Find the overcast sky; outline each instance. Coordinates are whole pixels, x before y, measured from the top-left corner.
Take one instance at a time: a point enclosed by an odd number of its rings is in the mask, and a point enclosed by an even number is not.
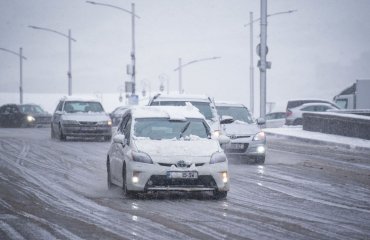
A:
[[[249,106],[249,91],[250,39],[249,28],[242,25],[249,22],[249,12],[253,11],[256,19],[260,14],[260,0],[136,0],[136,12],[141,18],[136,20],[137,89],[140,94],[145,84],[151,86],[152,91],[158,91],[160,83],[159,76],[168,76],[171,91],[178,91],[178,73],[173,71],[177,66],[179,56],[185,63],[192,60],[220,55],[220,59],[192,64],[183,69],[183,86],[186,93],[203,93],[213,96],[218,100],[239,101]],[[22,47],[27,60],[23,62],[24,92],[43,93],[67,93],[68,46],[67,39],[52,33],[28,28],[28,24],[48,28],[67,33],[69,28],[77,42],[73,43],[72,56],[73,93],[118,93],[124,82],[130,80],[125,68],[126,64],[130,63],[131,39],[131,19],[129,14],[112,8],[87,4],[84,0],[0,0],[0,47],[15,51]],[[269,48],[267,59],[272,62],[272,67],[267,73],[267,101],[276,103],[279,111],[289,98],[317,98],[330,99],[359,78],[370,78],[370,0],[268,0],[268,14],[290,10],[299,10],[293,13],[268,17],[268,32],[267,41]],[[0,50],[0,92],[18,92],[19,84],[19,60],[15,56]],[[131,2],[124,0],[96,0],[100,2],[115,5],[130,10]],[[259,100],[259,69],[255,66],[255,78],[256,104]],[[258,21],[254,26],[254,46],[259,42],[260,25]],[[257,64],[258,58],[254,50],[255,64]]]

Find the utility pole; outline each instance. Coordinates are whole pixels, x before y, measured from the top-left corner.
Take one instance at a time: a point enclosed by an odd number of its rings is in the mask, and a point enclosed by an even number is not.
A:
[[[132,94],[135,95],[136,89],[136,63],[135,46],[135,5],[133,2],[131,5],[132,29],[132,51],[131,55],[132,63],[132,80],[133,84],[132,89]]]
[[[254,52],[253,45],[253,12],[250,12],[250,110],[252,113],[253,115],[254,111],[254,67],[253,50]]]
[[[259,64],[260,74],[260,117],[264,118],[266,114],[266,71],[269,67],[270,62],[269,64],[266,60],[267,50],[267,0],[261,0],[261,12],[260,27],[261,31],[260,44],[259,50],[260,54],[260,60]]]
[[[178,67],[179,75],[179,94],[182,94],[183,93],[182,88],[182,60],[183,59],[179,58],[179,69]]]

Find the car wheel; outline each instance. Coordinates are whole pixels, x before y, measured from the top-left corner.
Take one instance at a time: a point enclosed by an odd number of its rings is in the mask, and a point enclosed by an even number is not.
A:
[[[229,192],[225,191],[214,190],[213,195],[213,199],[219,200],[221,199],[225,199],[227,197],[227,193]]]
[[[110,162],[108,157],[107,162],[107,185],[108,189],[111,189],[113,187],[113,183],[111,181],[111,177]]]
[[[299,119],[294,120],[293,125],[302,125],[303,121],[302,122],[302,118],[297,118]]]
[[[66,140],[66,136],[64,135],[60,124],[59,125],[59,138],[61,141],[65,141]]]
[[[123,164],[122,175],[123,182],[122,184],[123,194],[128,197],[130,196],[131,192],[132,191],[127,190],[127,176],[126,165],[125,163]]]
[[[54,139],[55,138],[55,134],[52,123],[51,126],[51,139]]]
[[[265,156],[258,156],[257,158],[256,156],[255,163],[258,164],[264,164],[265,162]]]
[[[104,136],[104,140],[106,141],[110,141],[112,137],[113,136]]]

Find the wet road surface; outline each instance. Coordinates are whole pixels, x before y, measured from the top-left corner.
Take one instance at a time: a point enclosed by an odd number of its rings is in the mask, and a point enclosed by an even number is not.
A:
[[[229,166],[231,186],[227,199],[221,200],[212,200],[208,194],[185,194],[181,193],[149,195],[136,198],[125,198],[118,187],[107,191],[105,159],[109,143],[102,141],[85,141],[75,140],[64,142],[50,139],[50,129],[0,129],[0,239],[370,239],[370,153],[328,146],[315,145],[277,137],[268,137],[268,153],[265,165],[248,164],[242,161],[230,161]]]

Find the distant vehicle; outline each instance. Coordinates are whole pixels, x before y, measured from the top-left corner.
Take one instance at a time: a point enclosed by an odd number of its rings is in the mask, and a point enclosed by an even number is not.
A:
[[[272,112],[265,115],[266,123],[266,128],[277,128],[281,127],[285,124],[286,112]]]
[[[258,119],[257,122],[253,119],[251,114],[247,108],[243,104],[233,103],[222,103],[216,102],[216,109],[221,117],[222,131],[231,139],[230,143],[221,145],[229,159],[230,158],[248,159],[252,158],[257,163],[263,164],[265,162],[266,146],[266,140],[265,133],[258,128],[258,124],[262,125],[266,122],[262,119]]]
[[[41,127],[45,126],[50,127],[51,115],[42,109],[39,105],[33,104],[25,104],[21,105],[13,104],[7,104],[0,107],[0,127]]]
[[[109,115],[105,113],[101,103],[97,100],[82,99],[69,97],[64,97],[59,102],[52,118],[51,125],[51,138],[58,138],[64,142],[69,137],[102,137],[108,142],[112,136],[112,123]]]
[[[287,104],[286,111],[286,118],[285,125],[297,125],[297,123],[295,123],[290,119],[292,119],[290,116],[292,113],[291,109],[296,108],[304,104],[309,103],[325,103],[330,105],[334,108],[339,108],[337,105],[331,102],[326,100],[316,99],[299,99],[297,100],[289,100]],[[297,120],[300,121],[302,120]]]
[[[351,86],[345,89],[339,94],[334,97],[335,102],[340,108],[345,109],[370,109],[370,79],[368,80],[356,80],[356,82]]]
[[[128,108],[127,106],[120,106],[115,109],[109,114],[112,121],[112,126],[117,126],[119,123],[123,115]]]
[[[220,126],[219,117],[217,113],[214,101],[210,97],[203,95],[192,95],[180,94],[168,95],[158,94],[150,99],[148,106],[185,106],[189,103],[199,109],[200,113],[202,113],[210,126],[211,126],[212,134],[217,136],[221,134],[220,130]]]
[[[212,191],[215,198],[225,198],[229,189],[228,160],[219,144],[230,141],[226,136],[220,136],[216,139],[211,138],[210,128],[202,114],[194,107],[175,107],[171,106],[159,107],[142,106],[132,108],[125,112],[109,149],[107,157],[107,175],[108,189],[113,185],[121,186],[125,195],[130,195],[141,192],[164,191]]]
[[[294,108],[289,109],[286,117],[286,121],[287,125],[302,125],[303,121],[302,116],[304,112],[324,112],[330,110],[338,110],[339,108],[331,104],[325,103],[306,103]]]

